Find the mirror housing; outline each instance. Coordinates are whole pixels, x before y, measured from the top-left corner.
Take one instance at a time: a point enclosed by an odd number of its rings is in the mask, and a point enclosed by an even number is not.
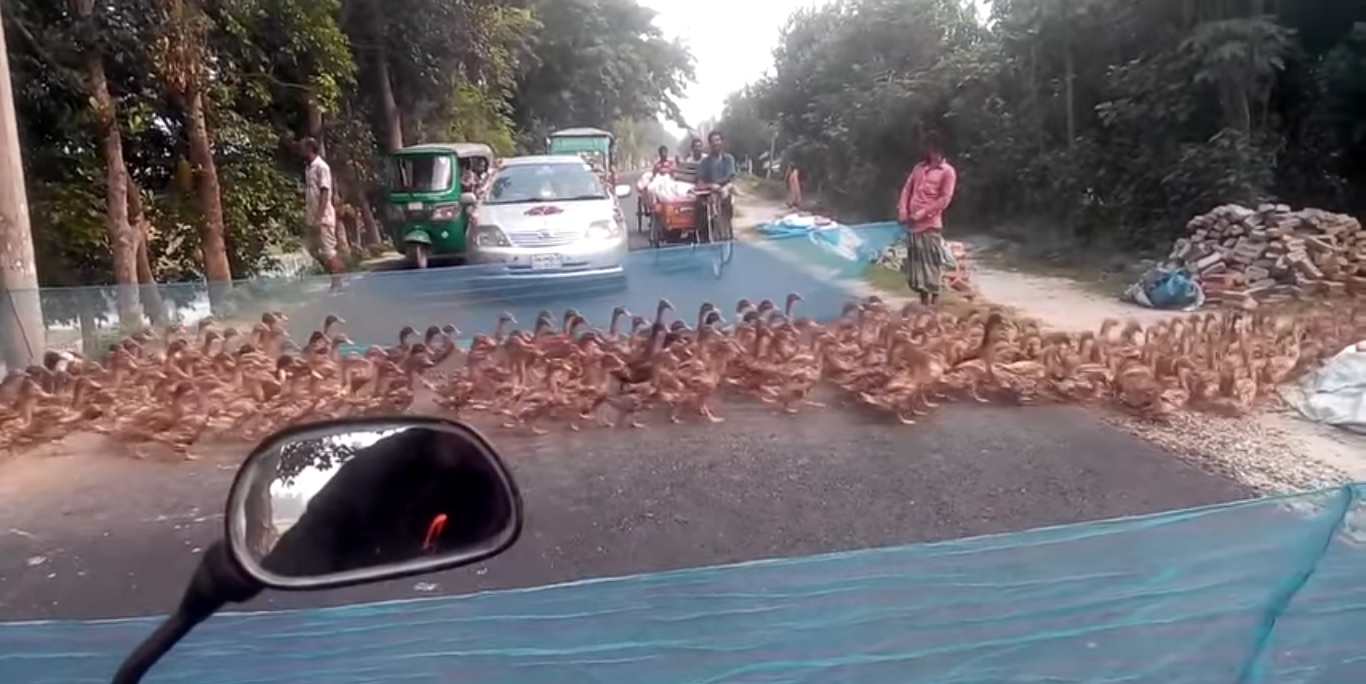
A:
[[[465,192],[459,196],[459,202],[462,206],[469,207],[477,204],[478,200],[476,194]]]
[[[486,439],[464,423],[424,417],[395,417],[371,419],[346,419],[301,426],[277,433],[260,445],[243,463],[229,495],[226,514],[227,547],[232,560],[250,577],[265,587],[288,590],[309,590],[342,587],[445,570],[485,560],[506,551],[519,537],[523,522],[522,497],[510,473]]]
[[[633,190],[629,185],[622,184],[614,186],[614,194],[618,199],[623,199],[629,196]]]

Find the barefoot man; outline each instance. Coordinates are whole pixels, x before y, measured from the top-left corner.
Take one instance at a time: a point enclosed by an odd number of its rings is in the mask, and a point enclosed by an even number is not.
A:
[[[900,195],[898,206],[898,218],[908,231],[908,252],[903,268],[909,288],[918,293],[921,303],[928,306],[936,303],[943,285],[944,271],[957,268],[943,236],[943,214],[952,201],[956,185],[956,171],[944,158],[942,143],[936,134],[930,132],[922,140],[924,159],[914,167]]]
[[[337,251],[336,216],[332,201],[333,189],[332,176],[329,165],[321,158],[319,142],[309,136],[301,141],[302,151],[307,162],[305,199],[308,235],[306,237],[309,250],[332,277],[330,292],[340,292],[342,266]]]

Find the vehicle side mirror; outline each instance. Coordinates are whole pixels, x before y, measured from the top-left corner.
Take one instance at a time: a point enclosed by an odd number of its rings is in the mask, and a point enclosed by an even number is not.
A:
[[[463,192],[460,196],[459,200],[460,204],[467,207],[475,205],[478,201],[476,195],[468,192]]]
[[[122,662],[112,680],[113,684],[138,684],[152,667],[186,635],[228,603],[245,603],[267,588],[303,590],[342,587],[445,570],[491,558],[509,548],[519,536],[523,525],[522,500],[514,479],[486,439],[462,423],[426,417],[343,419],[290,428],[271,436],[250,454],[239,471],[227,499],[227,538],[208,545],[177,609]]]
[[[617,198],[626,198],[631,194],[632,188],[628,185],[621,184],[623,185],[616,185],[614,189],[614,193]]]
[[[489,443],[473,429],[459,423],[425,417],[333,421],[287,430],[266,441],[246,459],[231,490],[226,513],[229,553],[247,574],[266,587],[282,589],[322,589],[430,573],[484,560],[505,551],[519,536],[522,524],[522,502],[513,478]]]

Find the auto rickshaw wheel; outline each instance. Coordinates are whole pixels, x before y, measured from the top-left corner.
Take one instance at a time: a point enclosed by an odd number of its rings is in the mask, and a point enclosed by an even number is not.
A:
[[[417,242],[410,242],[405,244],[405,250],[408,263],[413,267],[420,270],[428,269],[429,259],[431,249],[429,245]]]

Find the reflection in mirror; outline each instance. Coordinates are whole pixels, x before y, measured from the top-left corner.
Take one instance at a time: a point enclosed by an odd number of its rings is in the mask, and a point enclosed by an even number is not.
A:
[[[248,462],[230,500],[230,538],[239,559],[253,575],[314,579],[353,572],[395,568],[413,563],[455,565],[463,558],[486,557],[491,549],[515,536],[518,525],[516,495],[508,475],[486,446],[470,434],[438,424],[414,426],[368,422],[363,429],[301,432],[273,444]]]

